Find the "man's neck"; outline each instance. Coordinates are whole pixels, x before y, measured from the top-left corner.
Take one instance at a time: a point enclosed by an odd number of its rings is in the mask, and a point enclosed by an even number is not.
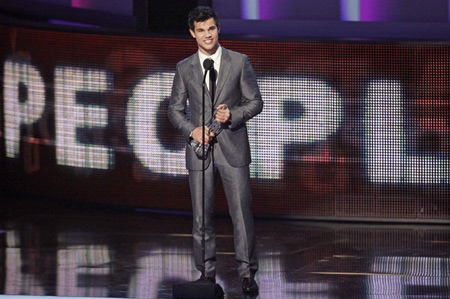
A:
[[[220,47],[218,44],[216,48],[215,46],[215,48],[211,50],[206,52],[206,51],[203,50],[205,49],[199,48],[199,51],[203,54],[207,56],[211,56],[215,54],[219,48]]]

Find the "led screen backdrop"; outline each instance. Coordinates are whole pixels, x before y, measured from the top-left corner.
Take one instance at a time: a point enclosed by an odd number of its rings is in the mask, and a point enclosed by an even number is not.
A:
[[[447,220],[450,213],[447,197],[450,177],[449,166],[449,45],[438,44],[323,43],[222,40],[221,45],[248,54],[255,70],[265,103],[263,112],[248,123],[253,160],[251,171],[255,213],[307,217],[351,219],[378,219]],[[190,210],[190,200],[184,158],[184,139],[172,127],[167,118],[167,109],[176,62],[197,51],[194,39],[86,34],[26,29],[2,26],[0,31],[1,87],[1,182],[3,190],[29,194],[159,209]],[[220,185],[216,210],[226,211],[228,207]]]

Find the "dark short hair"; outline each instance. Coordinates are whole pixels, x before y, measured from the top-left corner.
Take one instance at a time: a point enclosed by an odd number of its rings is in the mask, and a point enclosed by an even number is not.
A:
[[[202,22],[206,21],[211,18],[214,18],[217,27],[219,27],[220,26],[218,17],[216,13],[211,7],[203,6],[198,6],[191,10],[188,16],[188,24],[190,29],[193,30],[195,29],[194,22]]]

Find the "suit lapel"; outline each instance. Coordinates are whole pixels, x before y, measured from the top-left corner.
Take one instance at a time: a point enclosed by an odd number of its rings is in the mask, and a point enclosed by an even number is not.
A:
[[[214,102],[215,105],[228,77],[230,73],[231,65],[231,58],[229,54],[227,49],[223,48],[222,49],[222,53],[220,69],[216,90]]]

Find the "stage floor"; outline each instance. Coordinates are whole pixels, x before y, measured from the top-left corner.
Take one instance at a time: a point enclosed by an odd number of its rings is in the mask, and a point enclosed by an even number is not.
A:
[[[37,202],[42,200],[26,200],[2,199],[0,209],[0,295],[18,295],[84,297],[143,298],[172,298],[172,283],[197,279],[199,275],[194,269],[191,251],[191,216],[107,208],[103,206]],[[234,255],[231,220],[222,215],[216,220],[217,234],[218,282],[222,285],[228,298],[450,298],[450,227],[439,225],[370,224],[292,221],[256,219],[257,246],[260,268],[256,278],[260,286],[260,295],[244,297],[241,293]]]

